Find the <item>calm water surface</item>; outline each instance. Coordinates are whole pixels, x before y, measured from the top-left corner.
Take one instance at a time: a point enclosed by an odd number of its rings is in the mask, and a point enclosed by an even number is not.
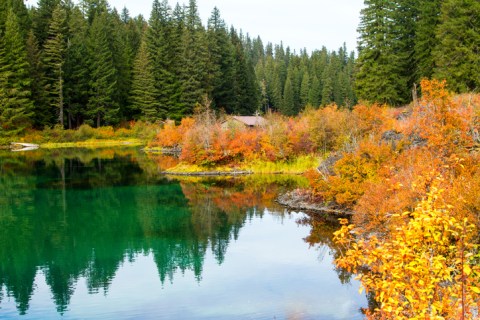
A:
[[[336,251],[331,242],[331,234],[336,226],[315,224],[315,234],[311,234],[311,219],[302,213],[288,213],[273,202],[278,193],[306,183],[299,177],[269,176],[237,178],[200,179],[194,178],[168,179],[157,174],[175,160],[158,156],[147,157],[134,149],[91,151],[73,150],[20,153],[0,152],[0,319],[230,319],[362,319],[360,308],[367,306],[366,297],[358,294],[358,283],[331,265]]]

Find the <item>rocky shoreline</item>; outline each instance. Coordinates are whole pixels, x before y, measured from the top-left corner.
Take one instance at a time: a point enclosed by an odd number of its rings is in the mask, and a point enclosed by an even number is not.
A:
[[[350,216],[354,213],[343,209],[335,208],[332,204],[312,201],[311,195],[308,191],[299,189],[294,190],[286,193],[279,196],[276,200],[276,202],[285,207],[291,210],[298,211],[306,211],[312,213],[324,214],[333,215],[340,217],[345,217]]]

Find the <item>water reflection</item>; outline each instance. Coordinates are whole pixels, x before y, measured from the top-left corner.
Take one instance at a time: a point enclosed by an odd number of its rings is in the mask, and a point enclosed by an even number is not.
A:
[[[201,281],[206,257],[211,253],[217,265],[225,262],[229,245],[238,238],[240,230],[255,217],[261,217],[267,208],[275,208],[274,197],[279,190],[303,183],[299,177],[257,177],[209,179],[186,178],[179,180],[171,180],[156,174],[164,170],[162,158],[151,159],[135,150],[106,150],[98,152],[73,150],[48,152],[37,151],[26,154],[0,154],[0,257],[0,307],[5,295],[14,299],[19,313],[24,314],[28,311],[35,288],[35,280],[39,272],[43,273],[58,312],[62,314],[67,310],[80,279],[85,279],[88,293],[107,293],[121,265],[149,255],[153,257],[161,283],[172,282],[179,273],[192,272],[197,281]]]

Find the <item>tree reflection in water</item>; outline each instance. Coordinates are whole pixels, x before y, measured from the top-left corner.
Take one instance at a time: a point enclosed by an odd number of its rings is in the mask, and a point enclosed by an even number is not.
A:
[[[164,169],[161,160],[154,161],[133,149],[91,151],[74,149],[61,151],[36,151],[22,154],[0,153],[0,246],[0,305],[5,294],[14,299],[20,314],[26,314],[34,291],[35,278],[38,272],[42,272],[50,289],[59,314],[67,309],[79,278],[86,278],[89,293],[107,292],[122,262],[135,260],[138,255],[152,254],[162,283],[173,280],[177,271],[192,270],[197,280],[201,281],[202,269],[206,253],[210,249],[218,264],[224,262],[229,242],[238,237],[239,231],[249,218],[263,214],[265,208],[275,208],[274,198],[279,191],[304,183],[300,177],[265,176],[236,178],[182,179],[168,179],[157,174]],[[165,158],[167,167],[175,160]]]

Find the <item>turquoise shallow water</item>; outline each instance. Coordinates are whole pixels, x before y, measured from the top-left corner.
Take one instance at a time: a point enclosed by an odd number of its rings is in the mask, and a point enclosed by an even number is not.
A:
[[[158,159],[149,159],[136,152],[94,154],[90,151],[61,154],[40,152],[21,155],[6,153],[0,155],[0,319],[222,319],[362,319],[360,308],[367,304],[364,296],[358,294],[358,283],[334,268],[332,261],[335,251],[331,246],[331,228],[326,227],[318,244],[306,243],[312,226],[298,221],[309,219],[302,213],[287,213],[272,201],[276,192],[294,187],[297,182],[289,178],[199,179],[170,180],[157,175]]]

